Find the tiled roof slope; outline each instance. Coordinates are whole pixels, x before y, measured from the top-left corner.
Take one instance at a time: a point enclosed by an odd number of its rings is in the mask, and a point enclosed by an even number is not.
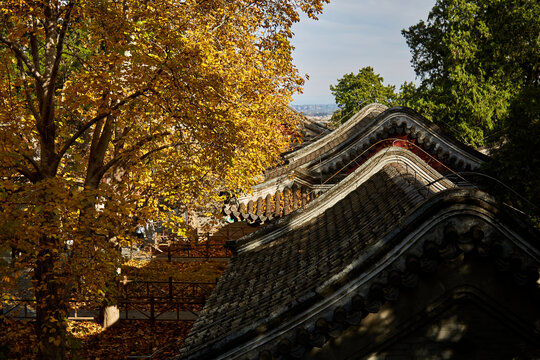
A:
[[[386,106],[379,104],[371,104],[366,106],[353,116],[345,123],[335,130],[297,150],[285,155],[286,165],[274,169],[267,172],[266,179],[270,179],[288,173],[296,168],[316,159],[329,151],[331,151],[348,140],[356,133],[367,126],[370,121],[374,119],[386,110]]]
[[[304,205],[332,187],[369,158],[382,149],[391,146],[400,146],[411,150],[440,172],[458,171],[475,169],[488,157],[455,141],[446,137],[439,128],[412,110],[404,107],[394,107],[390,109],[378,104],[372,104],[364,108],[341,127],[310,144],[285,156],[286,164],[267,172],[265,182],[253,187],[253,194],[237,198],[224,208],[224,214],[234,221],[245,220],[254,224],[262,223],[287,215],[298,207]]]
[[[323,136],[331,132],[331,130],[325,126],[321,124],[311,120],[303,115],[300,124],[300,133],[302,134],[302,138],[303,142],[300,144],[298,144],[294,150],[297,150],[308,145],[317,140]]]
[[[348,266],[387,232],[404,218],[408,212],[432,193],[408,168],[397,163],[390,163],[325,211],[270,242],[264,243],[248,251],[239,252],[231,261],[184,344],[183,355],[189,358],[201,358],[222,353],[235,344],[279,324],[282,320],[320,300],[323,280],[333,279],[334,284],[343,271]],[[291,215],[289,220],[277,225],[284,230],[294,221],[295,215]],[[249,237],[255,240],[260,234]]]

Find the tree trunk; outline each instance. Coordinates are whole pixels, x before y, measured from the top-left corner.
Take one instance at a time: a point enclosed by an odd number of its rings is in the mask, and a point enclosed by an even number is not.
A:
[[[65,347],[66,337],[67,318],[69,314],[69,305],[68,301],[70,292],[69,283],[63,273],[63,266],[60,255],[64,249],[54,237],[43,237],[41,246],[42,250],[39,252],[34,275],[35,285],[36,309],[36,332],[39,343],[38,346],[38,359],[57,360],[65,359],[66,351]]]

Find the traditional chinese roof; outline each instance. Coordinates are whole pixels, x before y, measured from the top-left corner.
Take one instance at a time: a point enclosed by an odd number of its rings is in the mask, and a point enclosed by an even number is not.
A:
[[[302,136],[302,143],[298,144],[293,150],[298,150],[299,148],[304,147],[308,145],[322,137],[331,132],[331,130],[322,124],[318,122],[314,121],[303,115],[301,115],[301,120],[299,126],[299,130]]]
[[[505,296],[512,305],[500,322],[521,334],[526,349],[533,349],[540,340],[540,311],[534,305],[540,298],[537,283],[540,266],[540,243],[538,234],[522,222],[513,211],[478,189],[449,181],[441,172],[480,166],[485,157],[445,138],[406,109],[394,108],[359,118],[364,124],[348,134],[356,140],[339,142],[333,145],[344,150],[328,153],[324,144],[312,143],[290,158],[292,164],[313,152],[324,154],[319,162],[302,161],[295,169],[324,173],[331,164],[356,146],[383,144],[367,156],[361,152],[356,162],[335,183],[309,202],[302,203],[297,197],[295,210],[256,232],[227,244],[233,250],[233,257],[186,340],[179,356],[183,359],[351,358],[341,345],[353,342],[354,354],[360,358],[374,352],[374,344],[391,343],[389,324],[396,331],[403,328],[403,323],[391,323],[387,315],[389,303],[398,314],[409,314],[406,307],[399,309],[399,303],[414,304],[427,297],[429,310],[417,309],[413,316],[433,319],[448,310],[457,299],[466,299],[491,315],[497,307],[491,303],[491,297],[479,290],[483,285],[509,282],[515,297]],[[388,143],[380,132],[392,131],[395,126],[405,130],[399,134],[415,134],[412,138],[401,137]],[[433,289],[424,279],[424,274],[435,274],[450,281]],[[383,327],[377,336],[366,332],[377,316]],[[411,289],[423,287],[438,295],[435,301],[424,293],[419,298]],[[407,319],[408,326],[419,330],[425,323]],[[403,146],[414,142],[420,140],[426,147]],[[479,264],[480,275],[468,276],[477,266],[470,263]],[[440,161],[425,155],[430,148]],[[363,333],[362,344],[355,344],[359,333]],[[497,280],[483,280],[484,272]]]
[[[389,109],[382,105],[373,104],[366,107],[337,129],[284,156],[284,164],[267,172],[265,181],[253,188],[253,193],[236,199],[224,208],[224,213],[231,220],[246,220],[253,224],[263,223],[286,215],[309,202],[339,182],[380,149],[392,146],[408,148],[444,175],[451,171],[473,170],[479,167],[488,157],[446,137],[439,128],[412,110],[404,107],[396,107]]]

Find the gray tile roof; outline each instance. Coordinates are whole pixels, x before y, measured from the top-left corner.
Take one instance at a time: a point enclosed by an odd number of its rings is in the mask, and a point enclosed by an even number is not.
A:
[[[285,155],[286,163],[267,172],[265,182],[253,187],[253,194],[237,197],[223,208],[228,221],[247,221],[252,225],[265,224],[277,218],[285,216],[301,202],[311,202],[315,197],[306,197],[307,193],[323,193],[337,184],[381,149],[396,145],[410,149],[442,174],[447,174],[451,171],[459,171],[475,169],[488,157],[445,136],[438,127],[410,109],[402,107],[395,107],[388,109],[382,105],[372,104],[364,108],[341,127],[300,149]]]
[[[273,240],[237,254],[231,261],[184,344],[182,355],[195,358],[213,352],[221,353],[229,347],[252,337],[277,325],[284,319],[318,301],[320,294],[316,291],[323,281],[339,275],[342,270],[398,223],[414,208],[430,194],[423,184],[407,171],[408,169],[395,163],[390,163],[338,202],[321,213]],[[295,213],[270,229],[263,229],[262,234],[289,227],[295,217]],[[243,246],[261,236],[256,233],[240,241],[235,245]]]

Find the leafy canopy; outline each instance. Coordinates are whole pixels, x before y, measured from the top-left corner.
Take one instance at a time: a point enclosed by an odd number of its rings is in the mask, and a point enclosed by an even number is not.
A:
[[[459,139],[474,145],[483,145],[489,137],[500,136],[510,112],[510,106],[525,87],[538,86],[539,78],[540,5],[536,2],[525,0],[438,0],[429,15],[427,21],[421,21],[403,32],[412,53],[412,65],[422,82],[416,92],[408,92],[407,105],[417,108],[420,112],[445,126]]]
[[[314,18],[327,0],[248,1],[142,0],[117,1],[107,0],[4,0],[0,7],[0,251],[14,250],[14,263],[0,263],[2,295],[15,286],[17,275],[30,268],[37,305],[38,332],[42,357],[59,358],[64,356],[65,315],[74,292],[89,299],[100,299],[110,289],[108,277],[118,265],[117,246],[128,240],[137,222],[161,219],[177,231],[182,231],[183,211],[188,207],[203,207],[217,200],[218,189],[245,189],[252,185],[255,176],[274,163],[288,140],[281,129],[295,121],[287,109],[291,96],[303,83],[291,61],[291,25],[299,19],[299,10]]]
[[[390,85],[386,86],[382,84],[384,80],[379,74],[375,74],[373,67],[365,67],[359,70],[358,74],[348,73],[338,80],[338,84],[329,86],[339,108],[333,115],[331,121],[337,124],[343,123],[365,106],[371,103],[378,103],[390,106],[394,106],[397,99],[395,92],[395,87]]]
[[[481,178],[491,193],[499,195],[514,206],[525,210],[538,218],[540,212],[537,206],[540,186],[540,175],[538,163],[540,144],[538,137],[540,129],[538,100],[540,80],[540,3],[536,1],[518,0],[438,0],[430,13],[427,22],[422,21],[403,32],[411,49],[413,66],[422,81],[418,89],[410,85],[402,88],[402,97],[406,105],[413,107],[448,129],[454,137],[476,146],[488,145],[493,159],[482,169],[529,200],[525,200],[499,183],[486,177]]]

